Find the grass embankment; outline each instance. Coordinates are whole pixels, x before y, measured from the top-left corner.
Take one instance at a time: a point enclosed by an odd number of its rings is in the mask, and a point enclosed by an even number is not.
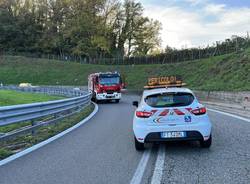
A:
[[[250,48],[242,52],[193,61],[188,61],[174,64],[152,65],[116,66],[118,65],[94,65],[71,63],[41,59],[36,59],[21,57],[2,57],[0,60],[0,81],[9,84],[17,84],[23,82],[29,82],[35,85],[53,85],[57,84],[62,85],[87,85],[87,77],[89,73],[104,71],[118,71],[125,75],[128,88],[133,89],[141,89],[145,84],[149,76],[172,75],[181,75],[186,83],[193,89],[204,90],[224,90],[235,91],[250,90]]]
[[[53,96],[42,94],[29,93],[12,91],[6,90],[0,90],[0,106],[6,106],[11,105],[22,104],[31,103],[48,101],[53,100],[58,100],[64,98],[64,97]],[[13,124],[6,126],[0,127],[0,133],[4,133],[20,128],[24,126],[30,125],[30,122],[22,122],[24,123]],[[0,159],[4,158],[9,155],[13,153],[12,152],[10,149],[3,148],[1,145],[0,148]]]
[[[53,96],[44,94],[32,93],[21,92],[6,90],[0,90],[0,106],[4,106],[21,104],[25,104],[39,102],[43,102],[53,100],[57,100],[62,99],[65,97]]]
[[[57,134],[63,131],[64,130],[69,128],[76,124],[89,115],[93,110],[95,105],[91,104],[90,105],[80,112],[70,117],[66,118],[59,122],[53,125],[46,126],[39,129],[38,129],[34,135],[30,134],[27,134],[8,141],[2,142],[0,142],[0,160],[5,158],[15,153],[32,146]]]

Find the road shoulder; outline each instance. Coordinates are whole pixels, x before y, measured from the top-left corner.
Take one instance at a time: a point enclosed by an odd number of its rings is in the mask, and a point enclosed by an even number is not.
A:
[[[202,102],[207,108],[216,110],[228,113],[250,119],[250,111],[245,109],[239,104],[231,104],[222,102],[206,101],[202,101]]]

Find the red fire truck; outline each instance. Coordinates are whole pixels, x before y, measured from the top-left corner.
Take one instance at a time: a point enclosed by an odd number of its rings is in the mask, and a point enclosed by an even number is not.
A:
[[[96,102],[103,100],[115,100],[116,103],[120,103],[119,102],[121,98],[121,90],[123,87],[123,85],[121,77],[119,73],[117,72],[106,72],[104,73],[94,73],[89,75],[88,80],[88,89],[91,94],[92,92],[92,99]]]

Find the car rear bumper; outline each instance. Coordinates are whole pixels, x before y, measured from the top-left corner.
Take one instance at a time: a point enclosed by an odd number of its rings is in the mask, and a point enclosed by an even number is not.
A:
[[[210,122],[203,122],[199,123],[186,125],[168,126],[169,125],[163,126],[147,126],[140,123],[138,124],[134,124],[133,128],[134,134],[137,140],[142,143],[144,142],[165,141],[186,140],[207,140],[211,134],[212,126]],[[161,132],[167,132],[170,131],[183,131],[187,132],[187,133],[186,137],[182,138],[161,138]]]
[[[118,93],[116,92],[112,94],[103,93],[99,94],[96,94],[96,99],[99,100],[112,100],[121,99],[121,93]]]
[[[160,142],[177,141],[184,141],[199,140],[203,140],[203,137],[201,133],[197,131],[186,131],[186,137],[182,138],[163,138],[161,137],[161,133],[159,132],[149,133],[146,137],[144,141],[145,143],[154,142]]]

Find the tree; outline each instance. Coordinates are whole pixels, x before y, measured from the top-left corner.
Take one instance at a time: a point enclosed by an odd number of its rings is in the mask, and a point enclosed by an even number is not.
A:
[[[127,41],[128,50],[127,53],[128,57],[131,53],[131,50],[134,38],[135,32],[137,32],[141,22],[140,21],[142,17],[143,9],[141,4],[131,0],[126,0],[124,4],[124,16],[125,18],[121,28],[121,33],[119,36],[118,45],[118,49],[120,50],[122,57],[124,54],[124,49],[126,41]]]
[[[146,20],[144,17],[144,20],[142,20],[143,23],[138,31],[135,35],[135,44],[134,42],[135,48],[133,54],[136,55],[142,56],[146,55],[150,52],[153,52],[154,49],[158,49],[160,46],[161,41],[159,33],[161,29],[161,24],[159,21],[155,21],[151,19],[150,20],[146,18]]]
[[[159,27],[157,23],[143,16],[143,8],[141,4],[132,0],[125,0],[123,4],[121,0],[0,0],[0,49],[8,51],[31,53],[50,54],[71,55],[82,56],[94,58],[111,57],[122,57],[125,55],[130,56],[135,53],[138,54],[148,54],[154,47],[158,47],[159,43],[158,37],[159,31]]]

